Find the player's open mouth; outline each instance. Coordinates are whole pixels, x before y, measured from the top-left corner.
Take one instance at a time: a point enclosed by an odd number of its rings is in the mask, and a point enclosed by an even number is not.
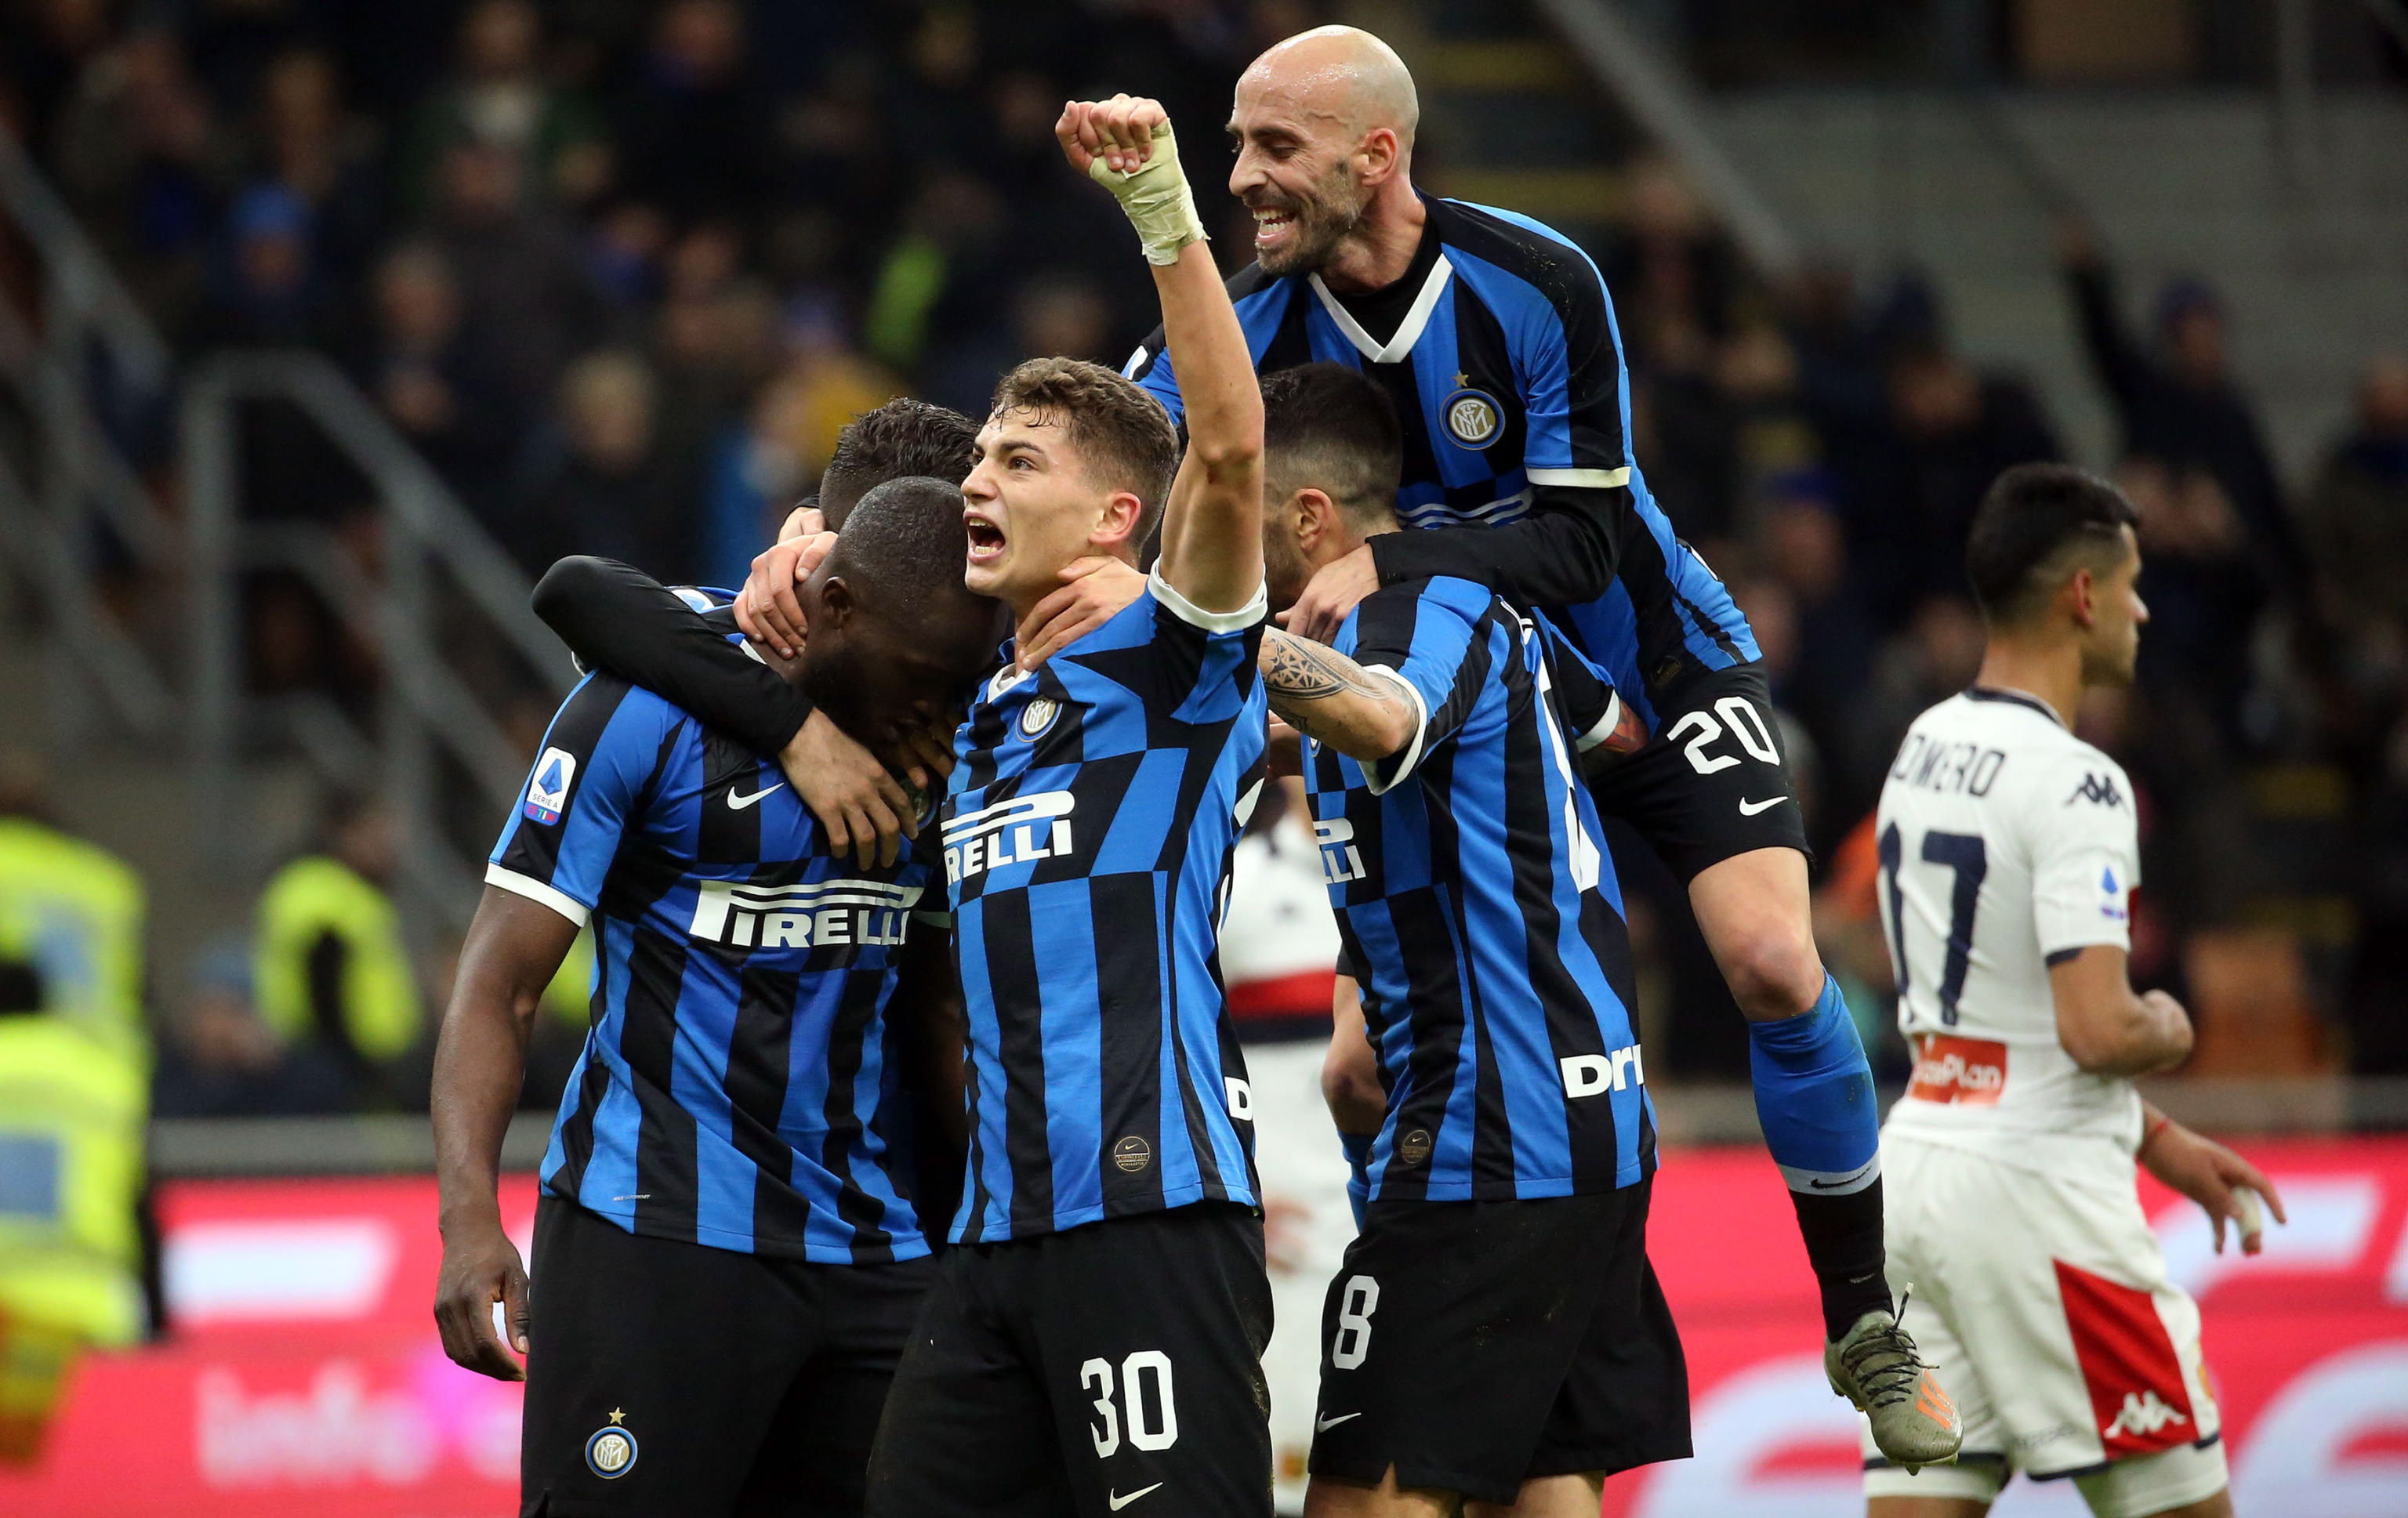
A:
[[[974,564],[991,561],[1000,555],[1005,546],[1005,534],[994,524],[977,517],[966,517],[969,561]]]
[[[1252,213],[1255,222],[1254,240],[1257,247],[1271,246],[1285,238],[1293,230],[1297,218],[1294,210],[1254,207]]]

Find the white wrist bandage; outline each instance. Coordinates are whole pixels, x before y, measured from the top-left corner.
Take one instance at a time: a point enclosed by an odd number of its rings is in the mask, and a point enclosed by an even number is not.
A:
[[[1154,128],[1152,152],[1147,162],[1132,174],[1111,170],[1100,155],[1090,163],[1089,175],[1114,195],[1139,235],[1147,261],[1163,266],[1177,262],[1181,248],[1208,238],[1179,162],[1172,127],[1166,122]]]

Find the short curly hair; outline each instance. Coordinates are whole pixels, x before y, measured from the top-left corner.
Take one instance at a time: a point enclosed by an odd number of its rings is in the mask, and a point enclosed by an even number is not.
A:
[[[995,393],[994,412],[1024,411],[1060,421],[1088,478],[1098,485],[1133,494],[1142,502],[1141,517],[1130,542],[1142,545],[1155,531],[1179,462],[1181,449],[1177,431],[1162,404],[1137,384],[1106,366],[1081,360],[1053,357],[1026,360],[1004,377]]]
[[[925,476],[958,484],[976,464],[978,423],[950,408],[906,397],[898,397],[853,417],[841,430],[821,480],[818,499],[830,529],[840,530],[853,505],[871,489],[894,480]]]

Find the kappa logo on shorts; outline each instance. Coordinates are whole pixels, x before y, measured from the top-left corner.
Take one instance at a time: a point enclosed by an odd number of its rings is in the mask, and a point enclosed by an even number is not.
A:
[[[1150,1144],[1141,1137],[1131,1135],[1115,1141],[1111,1153],[1112,1161],[1117,1167],[1126,1173],[1135,1174],[1143,1170],[1150,1165],[1153,1155]]]
[[[609,1414],[610,1423],[596,1430],[585,1442],[584,1456],[589,1468],[598,1478],[615,1480],[627,1474],[636,1465],[639,1452],[636,1438],[624,1425],[624,1411],[614,1408]]]
[[[2164,1402],[2154,1389],[2143,1393],[2127,1393],[2116,1417],[2101,1430],[2103,1439],[2154,1436],[2171,1425],[2186,1425],[2190,1421],[2185,1413]]]

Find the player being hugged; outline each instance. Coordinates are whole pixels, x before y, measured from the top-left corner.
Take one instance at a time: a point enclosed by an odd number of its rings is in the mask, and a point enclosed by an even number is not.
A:
[[[1884,1126],[1888,1268],[1895,1284],[1914,1283],[1920,1343],[1963,1412],[1963,1452],[1954,1466],[1908,1475],[1864,1444],[1871,1518],[1979,1518],[2016,1469],[2037,1480],[2070,1477],[2100,1518],[2223,1518],[2232,1512],[2196,1303],[2172,1282],[2132,1186],[2133,1160],[2211,1212],[2220,1250],[2228,1217],[2258,1249],[2254,1191],[2283,1216],[2274,1190],[2254,1166],[2149,1108],[2131,1078],[2180,1064],[2192,1045],[2186,1011],[2163,991],[2136,995],[2128,981],[2129,909],[2140,869],[2132,786],[2118,764],[2068,729],[2086,689],[2129,683],[2146,610],[2134,586],[2141,566],[2132,505],[2108,482],[2061,465],[2028,465],[2001,475],[1976,513],[1967,552],[1968,574],[1989,629],[1978,682],[1915,720],[1884,786],[1877,819],[1885,923],[1914,1078]]]
[[[1267,1397],[1259,1362],[1271,1317],[1252,1154],[1251,1095],[1220,989],[1215,937],[1241,809],[1260,769],[1267,711],[1255,665],[1266,616],[1261,551],[1262,405],[1242,334],[1207,248],[1161,107],[1120,96],[1067,107],[1057,129],[1067,158],[1120,199],[1152,266],[1169,343],[1190,378],[1187,451],[1160,404],[1110,368],[1066,359],[1033,359],[1003,379],[967,481],[968,584],[1025,617],[1076,560],[1098,555],[1134,565],[1159,518],[1160,553],[1142,596],[1032,673],[1010,665],[980,688],[962,729],[940,823],[968,1024],[969,1158],[951,1250],[896,1383],[872,1462],[870,1511],[884,1518],[1033,1512],[1240,1518],[1271,1512]]]

